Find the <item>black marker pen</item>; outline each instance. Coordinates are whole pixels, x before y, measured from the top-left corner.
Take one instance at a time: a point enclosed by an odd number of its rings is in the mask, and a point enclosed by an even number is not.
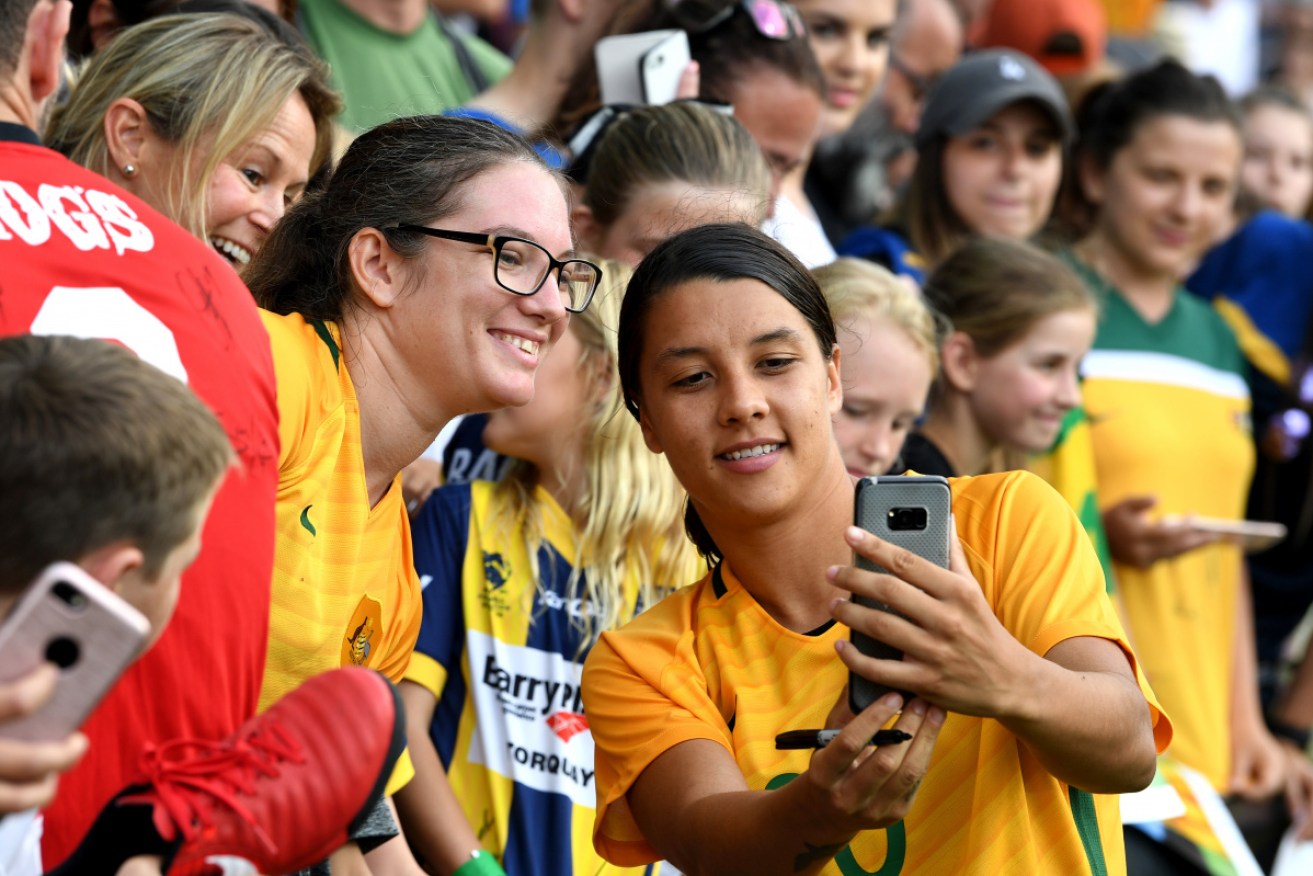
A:
[[[841,731],[837,729],[823,729],[821,730],[800,730],[784,732],[775,737],[775,746],[777,750],[818,749],[825,747],[837,737]],[[913,738],[911,734],[899,729],[884,729],[877,732],[868,744],[878,746],[900,744]]]

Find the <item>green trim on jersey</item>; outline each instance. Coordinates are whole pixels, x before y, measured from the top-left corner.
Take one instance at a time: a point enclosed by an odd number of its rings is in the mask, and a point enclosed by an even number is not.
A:
[[[1107,876],[1108,871],[1104,855],[1093,797],[1089,792],[1070,786],[1069,795],[1073,819],[1087,856],[1092,876]]]
[[[1231,329],[1212,307],[1179,287],[1175,290],[1172,306],[1158,323],[1148,323],[1105,278],[1070,254],[1065,255],[1066,260],[1099,300],[1101,308],[1099,325],[1094,344],[1096,350],[1152,351],[1157,354],[1174,356],[1222,371],[1243,375],[1245,371],[1244,360]]]

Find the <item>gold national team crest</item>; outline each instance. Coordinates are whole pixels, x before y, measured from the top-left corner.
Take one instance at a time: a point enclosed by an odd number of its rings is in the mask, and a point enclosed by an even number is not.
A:
[[[345,630],[342,647],[342,666],[356,665],[367,666],[374,651],[378,632],[382,628],[381,607],[378,601],[367,595],[362,598]]]

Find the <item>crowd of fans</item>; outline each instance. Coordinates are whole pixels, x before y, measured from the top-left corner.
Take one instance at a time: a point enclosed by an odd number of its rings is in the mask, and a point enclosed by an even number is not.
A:
[[[1313,661],[1306,659],[1313,568],[1313,18],[1302,0],[0,0],[0,613],[56,562],[74,563],[149,621],[153,640],[77,731],[18,737],[4,727],[41,711],[69,672],[0,651],[0,875],[300,873],[345,876],[643,874],[1290,873],[1313,847]],[[858,478],[909,473],[949,478],[954,523],[947,568],[851,526]],[[600,39],[657,30],[682,32],[690,51],[673,103],[602,105],[594,49]],[[854,633],[903,652],[897,661],[862,653]],[[869,704],[850,697],[851,677],[889,691]],[[803,730],[818,740],[802,750],[777,746],[779,734]],[[1282,524],[1284,538],[1260,540],[1244,521]]]

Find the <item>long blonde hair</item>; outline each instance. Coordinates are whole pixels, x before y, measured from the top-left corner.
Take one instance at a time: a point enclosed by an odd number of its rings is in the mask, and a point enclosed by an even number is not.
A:
[[[582,427],[586,430],[583,455],[584,491],[575,511],[580,524],[575,529],[576,562],[566,587],[571,598],[580,598],[592,609],[571,620],[584,634],[584,648],[602,632],[616,627],[669,592],[696,579],[701,564],[683,528],[684,493],[665,457],[648,451],[637,422],[624,414],[617,368],[617,334],[620,306],[632,269],[618,261],[593,259],[602,266],[604,280],[587,311],[572,316],[568,328],[582,344],[579,365],[594,385],[606,389]],[[533,464],[516,459],[496,489],[504,498],[501,531],[523,533],[535,579],[542,581],[536,558],[544,540],[541,513],[533,496],[541,474]]]
[[[206,238],[207,193],[211,178],[222,161],[271,124],[288,100],[297,93],[304,99],[315,126],[316,140],[310,171],[312,176],[330,157],[333,117],[340,108],[340,100],[328,84],[326,66],[304,47],[285,42],[257,22],[235,14],[184,14],[158,17],[125,30],[78,71],[68,101],[53,110],[44,137],[46,144],[83,166],[104,175],[111,161],[103,122],[112,102],[129,97],[143,106],[154,132],[174,147],[177,158],[170,168],[164,213],[197,237]],[[192,155],[206,155],[199,169],[192,166]]]

